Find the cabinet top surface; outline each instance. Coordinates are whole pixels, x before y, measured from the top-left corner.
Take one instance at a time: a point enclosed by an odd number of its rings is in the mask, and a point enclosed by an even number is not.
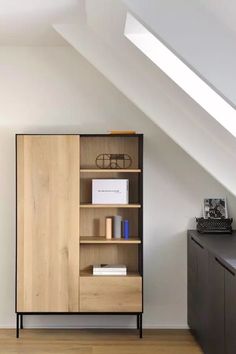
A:
[[[103,133],[98,134],[94,133],[89,134],[69,133],[27,133],[25,134],[17,133],[16,136],[48,136],[46,135],[53,136],[64,136],[66,135],[70,136],[70,135],[74,136],[87,137],[113,137],[129,137],[143,137],[144,134],[142,133],[129,134],[119,133],[115,134]]]
[[[188,230],[188,237],[193,237],[197,241],[205,248],[212,253],[217,257],[224,263],[235,271],[236,271],[236,230],[231,234],[201,234],[196,230]]]

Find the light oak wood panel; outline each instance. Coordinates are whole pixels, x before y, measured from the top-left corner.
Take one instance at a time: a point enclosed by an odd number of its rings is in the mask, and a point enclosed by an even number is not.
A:
[[[124,153],[130,155],[132,159],[132,165],[129,167],[132,169],[138,169],[138,137],[115,137],[110,135],[103,137],[81,137],[81,168],[92,169],[97,168],[95,163],[96,157],[100,154],[122,154]]]
[[[80,169],[80,173],[100,173],[104,174],[117,173],[141,173],[141,169],[103,169],[97,168],[95,169]]]
[[[80,308],[81,312],[142,312],[142,278],[139,276],[128,277],[124,276],[101,276],[95,277],[91,276],[87,277],[80,277]]]
[[[141,208],[141,205],[139,204],[81,204],[80,207],[83,208],[125,208],[129,209],[133,208],[135,209],[137,208]]]
[[[87,237],[80,237],[80,243],[85,244],[91,243],[95,243],[102,244],[100,243],[109,244],[136,244],[141,243],[141,240],[137,238],[131,237],[128,239],[120,238],[122,239],[117,239],[113,238],[111,239],[107,239],[104,237],[100,237],[102,236],[96,237],[89,236]]]
[[[15,331],[11,329],[0,329],[0,354],[70,354],[136,354],[201,354],[203,353],[194,338],[188,330],[156,330],[145,329],[143,339],[139,340],[138,331],[134,329],[66,329],[37,329],[35,330],[25,329],[21,331],[20,339],[15,339]],[[133,316],[133,326],[137,317]],[[78,318],[78,323],[81,323]]]
[[[128,244],[80,244],[80,270],[91,270],[93,264],[126,264],[128,271],[136,271],[137,273],[138,267],[138,245]]]
[[[129,203],[132,204],[138,204],[139,202],[139,194],[138,179],[139,175],[134,173],[128,174],[130,173],[118,173],[114,170],[110,172],[109,171],[109,175],[104,175],[104,173],[99,170],[99,172],[95,173],[82,173],[81,175],[80,192],[80,202],[83,204],[91,204],[92,202],[92,179],[107,179],[105,178],[111,179],[115,178],[116,179],[128,179],[129,181]]]
[[[80,208],[80,236],[90,236],[97,237],[99,236],[104,237],[105,233],[105,218],[109,216],[121,215],[123,219],[128,219],[130,227],[130,234],[134,237],[138,237],[138,209],[134,208],[111,208],[108,207],[104,208]]]
[[[79,212],[78,208],[79,202],[79,136],[60,135],[18,135],[17,140],[17,226],[18,230],[17,245],[17,312],[74,312],[79,310],[79,303],[78,299],[79,289]]]

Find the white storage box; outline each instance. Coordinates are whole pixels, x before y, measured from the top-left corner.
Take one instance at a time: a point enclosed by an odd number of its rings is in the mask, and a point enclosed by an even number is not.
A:
[[[93,179],[92,182],[92,203],[95,204],[128,204],[129,202],[129,180],[127,179]]]

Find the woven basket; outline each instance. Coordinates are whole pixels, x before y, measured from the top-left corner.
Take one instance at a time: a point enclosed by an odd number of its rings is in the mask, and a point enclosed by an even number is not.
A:
[[[196,218],[197,226],[197,231],[201,233],[232,233],[232,228],[231,223],[232,225],[233,219],[232,218],[218,219],[214,219]]]

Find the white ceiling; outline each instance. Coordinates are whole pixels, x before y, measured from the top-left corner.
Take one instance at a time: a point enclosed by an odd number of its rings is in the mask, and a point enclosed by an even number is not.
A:
[[[210,12],[227,27],[236,34],[236,1],[234,0],[198,0],[205,8],[207,10]]]
[[[0,0],[0,45],[34,45],[38,46],[43,45],[53,46],[60,45],[66,45],[66,43],[56,32],[52,27],[52,24],[59,23],[76,22],[80,17],[84,15],[83,1],[71,0]]]
[[[106,8],[102,8],[102,0],[96,0],[90,1],[84,0],[0,0],[0,45],[50,45],[66,45],[65,41],[60,37],[52,27],[53,24],[62,23],[75,23],[78,21],[85,21],[86,15],[86,6],[98,8],[99,3],[101,3],[99,12],[106,12]],[[233,32],[236,34],[236,23],[235,18],[236,8],[236,4],[235,0],[192,0],[192,5],[202,6],[219,20]],[[166,1],[161,0],[156,0],[157,7],[161,11]],[[120,2],[123,0],[110,0],[106,3],[110,5],[116,1]],[[143,7],[149,7],[149,1],[143,1]],[[137,0],[131,0],[134,4]],[[172,8],[171,6],[168,11],[171,12]],[[179,3],[181,7],[181,1],[178,0]],[[165,18],[165,11],[163,15]]]

